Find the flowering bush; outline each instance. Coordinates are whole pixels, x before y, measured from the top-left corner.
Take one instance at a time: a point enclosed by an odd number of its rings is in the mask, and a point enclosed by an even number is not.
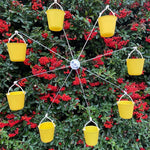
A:
[[[45,12],[52,1],[43,0],[9,1],[4,0],[0,2],[1,14],[0,25],[0,69],[1,67],[0,76],[1,80],[0,85],[0,136],[1,134],[0,147],[1,150],[18,149],[22,150],[31,149],[47,149],[51,150],[64,149],[78,150],[83,149],[99,149],[104,150],[108,149],[123,150],[148,150],[149,144],[148,123],[150,88],[149,76],[150,70],[149,52],[150,46],[150,18],[149,10],[150,2],[145,1],[139,2],[133,0],[129,2],[124,0],[116,1],[105,0],[101,1],[94,0],[80,1],[70,1],[62,0],[60,4],[62,5],[65,11],[65,15],[64,28],[75,58],[77,58],[83,46],[91,31],[100,11],[104,9],[104,4],[109,4],[111,8],[115,13],[118,18],[115,35],[110,38],[104,38],[100,37],[98,25],[96,25],[87,45],[79,60],[83,69],[78,69],[80,76],[81,82],[83,86],[93,120],[97,123],[100,129],[99,142],[95,147],[89,147],[85,142],[82,129],[88,120],[88,113],[85,101],[81,90],[79,77],[74,70],[71,75],[58,94],[54,101],[54,98],[62,85],[66,77],[70,72],[70,68],[62,69],[70,64],[55,54],[55,52],[70,60],[72,59],[68,47],[63,31],[59,32],[53,32],[48,29],[47,20]],[[27,35],[53,50],[53,52],[46,50],[29,38],[24,38],[28,44],[26,55],[26,60],[22,63],[15,63],[10,61],[7,50],[6,44],[15,29]],[[120,89],[99,79],[87,72],[87,69],[114,83],[126,91],[131,96],[135,103],[134,109],[133,118],[129,120],[124,120],[119,117],[118,110],[116,103],[123,94]],[[128,76],[125,61],[131,48],[121,51],[122,48],[137,46],[145,58],[145,64],[142,76]],[[26,92],[26,99],[24,109],[16,112],[10,110],[7,102],[6,95],[8,89],[17,79],[19,84]],[[49,112],[49,117],[53,119],[56,125],[55,137],[53,141],[47,144],[41,142],[37,125],[44,116],[51,102],[54,102]],[[15,37],[10,42],[23,42],[19,37]],[[41,74],[40,73],[56,69],[61,68],[60,70]],[[27,76],[34,75],[39,74],[31,78],[24,78]],[[88,62],[84,62],[84,60],[94,58]],[[117,53],[110,53],[119,50]],[[138,56],[135,53],[133,57]],[[101,56],[105,53],[105,57]],[[14,90],[18,90],[17,86]]]

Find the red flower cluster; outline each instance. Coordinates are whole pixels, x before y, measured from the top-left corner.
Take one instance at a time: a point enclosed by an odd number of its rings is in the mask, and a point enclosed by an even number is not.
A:
[[[33,53],[33,48],[27,48],[26,53],[26,55],[30,55],[30,52]]]
[[[32,9],[36,11],[36,10],[40,9],[44,9],[42,5],[42,1],[40,0],[34,1],[36,0],[32,0]]]
[[[7,57],[1,54],[0,55],[0,59],[1,57],[4,61],[6,58]]]
[[[54,92],[57,92],[58,87],[56,86],[55,86],[48,84],[47,90],[48,89],[49,89]]]
[[[70,28],[71,23],[67,22],[69,21],[68,20],[64,21],[64,29],[66,30]]]
[[[103,55],[99,55],[94,58],[93,59],[94,63],[94,67],[99,68],[100,65],[104,65],[104,62],[101,60],[102,56]]]
[[[81,139],[77,141],[77,145],[82,144],[84,144],[83,139],[82,141]]]
[[[110,121],[106,121],[104,124],[105,128],[112,128],[113,127],[112,123],[114,122]]]
[[[25,85],[27,81],[27,79],[25,78],[21,80],[21,82],[20,80],[18,84],[23,87],[25,87]]]
[[[48,37],[48,33],[43,33],[41,34],[44,39],[46,39]]]
[[[111,139],[109,137],[105,137],[106,142],[107,141]]]
[[[51,48],[52,52],[51,50],[50,53],[54,54],[52,51],[56,52],[57,54],[57,48],[59,47],[55,46],[57,47],[53,47]]]
[[[2,33],[6,31],[8,31],[9,27],[8,29],[9,25],[6,23],[7,22],[1,19],[0,20],[0,33]]]
[[[111,56],[113,52],[113,50],[111,49],[107,50],[104,50],[104,55],[107,56]]]
[[[71,19],[72,17],[72,13],[71,15],[70,11],[65,11],[65,19]]]
[[[69,34],[66,34],[68,40],[76,40],[78,38],[76,36],[72,38],[69,37]]]
[[[122,37],[118,37],[120,36],[116,37],[115,36],[111,38],[104,38],[104,41],[106,45],[107,46],[111,48],[117,49],[121,49],[124,45],[125,47],[129,41],[129,40],[124,41],[123,39],[122,41]]]
[[[25,65],[30,66],[32,64],[28,61],[30,61],[29,58],[26,58],[24,62]]]
[[[81,80],[82,85],[83,84],[87,84],[87,82],[85,78],[80,78],[80,79],[79,81],[79,78],[77,77],[75,77],[75,81],[72,82],[73,85],[79,85],[80,83],[80,81]]]
[[[89,39],[90,40],[92,40],[97,34],[97,32],[93,32],[96,30],[94,29]],[[84,35],[84,39],[87,40],[90,34],[90,32],[86,32],[85,30]]]
[[[19,128],[15,128],[17,129],[13,132],[15,133],[11,133],[7,135],[10,137],[10,138],[16,136],[19,132]]]
[[[63,101],[67,101],[71,100],[71,97],[69,95],[63,94],[61,97],[61,98]]]
[[[46,66],[50,61],[50,59],[48,57],[44,56],[45,57],[41,57],[39,60],[40,64]]]
[[[91,87],[92,85],[92,87],[99,86],[101,84],[98,80],[97,82],[89,83]]]
[[[132,24],[131,30],[133,31],[137,31],[137,28],[135,28],[139,26],[139,24],[137,23],[133,23],[135,24]]]
[[[144,7],[149,11],[150,11],[150,2],[148,1],[144,3]]]
[[[119,84],[123,83],[123,78],[118,78],[117,81]]]
[[[132,8],[136,8],[140,6],[141,5],[137,2],[135,2],[129,6]]]
[[[150,37],[146,37],[145,41],[149,43],[150,43]]]
[[[21,3],[18,1],[12,1],[13,6],[15,6],[16,7],[21,5],[23,8],[23,4],[19,4]]]
[[[125,8],[121,10],[120,9],[119,14],[117,14],[115,15],[119,18],[124,18],[128,15],[130,15],[132,11],[127,11]]]

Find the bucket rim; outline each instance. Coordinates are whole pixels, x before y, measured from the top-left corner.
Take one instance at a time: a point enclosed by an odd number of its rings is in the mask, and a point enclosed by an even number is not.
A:
[[[101,129],[97,126],[90,125],[93,127],[95,127],[99,130],[98,131]],[[85,131],[85,128],[90,126],[83,126],[85,127],[81,130]]]
[[[128,58],[125,60],[145,60],[145,58]]]
[[[21,95],[23,94],[24,95],[27,93],[24,91],[15,91],[11,92],[5,94],[7,95],[11,95],[13,93],[21,93],[16,95]]]
[[[128,102],[134,104],[136,103],[132,101],[118,101],[117,104],[119,104],[121,102]],[[122,104],[125,105],[131,105],[129,104]]]
[[[8,44],[22,44],[29,45],[26,43],[20,43],[12,42],[10,43],[5,43]]]
[[[103,15],[105,16],[100,16],[98,19],[105,17],[115,17],[117,20],[117,16],[111,15]]]
[[[53,125],[52,129],[53,128],[55,128],[55,126],[56,126],[54,122],[50,122],[49,120],[49,122],[47,121],[45,122],[43,122],[38,125],[39,130],[49,130],[47,129],[40,129],[40,125],[43,123],[52,123]],[[49,127],[49,129],[50,129],[50,128]]]

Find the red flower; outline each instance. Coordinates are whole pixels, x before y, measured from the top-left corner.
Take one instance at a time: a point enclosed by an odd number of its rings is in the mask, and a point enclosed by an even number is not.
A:
[[[72,13],[71,15],[70,11],[65,11],[65,19],[69,19],[72,18]]]
[[[70,24],[67,19],[65,22],[64,20],[64,29],[66,30],[70,28]]]
[[[30,126],[32,128],[36,128],[37,126],[37,124],[36,123],[32,123],[31,121]]]
[[[24,62],[25,65],[30,66],[32,64],[28,61],[30,61],[30,59],[26,58]]]
[[[140,148],[140,150],[146,150],[144,148]]]
[[[138,140],[140,139],[136,139],[136,142],[140,141]]]
[[[141,5],[137,2],[135,2],[129,6],[132,8],[135,8],[140,6]]]
[[[58,87],[56,86],[55,86],[48,84],[48,87],[47,88],[54,92],[56,92]]]
[[[67,101],[71,100],[71,97],[69,95],[63,94],[61,98],[63,101]]]
[[[105,141],[106,139],[107,141],[111,139],[109,137],[105,137]]]
[[[106,121],[104,124],[105,128],[112,128],[113,126],[111,121]]]
[[[20,81],[19,80],[19,85],[23,87],[25,87],[25,83],[27,82],[27,79],[25,78],[23,79]]]
[[[5,56],[1,54],[0,53],[0,57],[4,60],[6,59],[6,56]]]
[[[115,15],[119,18],[124,18],[128,15],[130,15],[132,11],[127,11],[125,8],[119,11],[119,15],[117,14]]]
[[[13,133],[11,133],[7,135],[10,137],[10,138],[15,136],[17,134]]]
[[[82,141],[81,139],[77,141],[77,145],[82,144],[84,144],[83,139]]]
[[[92,40],[97,34],[97,32],[93,32],[96,30],[94,29],[89,39],[90,40]],[[87,40],[90,34],[90,32],[85,32],[84,35],[84,39]]]
[[[139,26],[139,24],[138,23],[134,23],[131,28],[132,31],[137,31],[137,28],[135,28]]]
[[[90,146],[86,144],[86,147],[89,147],[93,148],[93,146]]]
[[[60,142],[57,144],[62,145],[62,143]]]
[[[31,43],[32,45],[33,41],[29,39],[27,40],[30,45]]]
[[[68,68],[67,71],[64,71],[64,74],[69,74],[70,72]]]
[[[150,38],[146,37],[145,41],[149,43],[150,43]]]
[[[121,49],[124,45],[125,47],[129,41],[129,40],[124,41],[123,39],[122,41],[122,37],[118,37],[120,36],[116,37],[106,38],[103,38],[106,45],[107,46],[111,48],[117,49]]]
[[[6,23],[7,22],[1,19],[0,20],[0,33],[2,33],[9,30],[8,29],[9,25]]]
[[[48,57],[44,56],[45,57],[41,57],[39,60],[40,64],[46,66],[50,61],[50,59]]]
[[[113,52],[113,50],[111,49],[109,50],[104,50],[104,55],[107,56],[111,56]]]
[[[98,118],[101,118],[102,116],[103,115],[99,115]]]
[[[13,114],[9,114],[5,117],[8,119],[14,119],[15,115]]]
[[[57,47],[53,47],[51,48],[52,52],[51,50],[50,53],[54,54],[52,51],[56,52],[57,54],[57,48],[59,47],[55,46]]]
[[[80,81],[81,80],[82,85],[83,84],[87,84],[87,82],[85,78],[80,78],[80,79],[79,81],[79,78],[77,77],[75,77],[75,81],[72,82],[73,85],[79,85],[80,83]]]
[[[119,84],[123,83],[123,78],[118,78],[117,81]]]
[[[48,33],[42,33],[42,36],[45,40],[48,36]]]

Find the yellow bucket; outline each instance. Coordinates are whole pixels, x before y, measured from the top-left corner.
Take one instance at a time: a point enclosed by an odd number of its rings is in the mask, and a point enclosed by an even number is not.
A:
[[[24,61],[26,56],[26,52],[27,44],[23,43],[7,43],[8,50],[10,58],[11,61],[16,62],[23,62]]]
[[[63,28],[64,19],[65,13],[63,10],[59,9],[49,9],[46,11],[47,15],[48,25],[49,25],[49,29],[53,31],[61,31]]]
[[[145,59],[143,58],[140,58],[136,59],[128,59],[126,60],[127,64],[127,68],[129,76],[130,75],[141,75],[143,70],[144,64]]]
[[[40,134],[41,141],[44,143],[47,143],[52,141],[54,137],[55,125],[53,122],[45,122],[43,123],[42,123],[38,126]]]
[[[102,16],[98,18],[98,21],[100,33],[101,37],[112,37],[114,35],[115,31],[116,24],[117,18],[116,16],[112,15],[104,15],[106,16]]]
[[[96,126],[86,126],[83,128],[84,134],[84,136],[86,144],[90,146],[94,146],[97,145],[98,141],[99,132],[99,128]]]
[[[131,119],[133,115],[134,103],[135,102],[129,101],[119,101],[118,103],[117,101],[119,112],[120,117],[124,119]]]
[[[16,92],[11,92],[6,94],[8,101],[9,106],[12,111],[15,111],[23,109],[25,100],[25,92],[21,91],[14,91]]]

